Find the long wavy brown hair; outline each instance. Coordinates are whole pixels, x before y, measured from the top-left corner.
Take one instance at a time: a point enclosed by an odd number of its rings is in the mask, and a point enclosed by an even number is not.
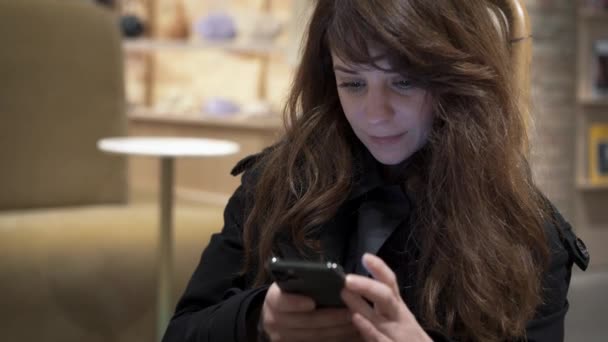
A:
[[[314,229],[332,218],[347,198],[354,182],[353,145],[356,139],[342,111],[335,82],[330,49],[344,60],[357,64],[373,64],[369,44],[383,47],[393,67],[403,71],[431,94],[435,119],[433,128],[413,176],[407,178],[407,188],[416,194],[415,226],[420,228],[419,294],[422,326],[465,340],[492,341],[524,336],[526,324],[541,301],[541,275],[546,266],[548,253],[543,224],[549,213],[544,201],[533,183],[528,160],[528,139],[525,124],[526,113],[515,88],[507,38],[508,28],[494,1],[471,0],[321,0],[316,2],[303,44],[302,56],[285,109],[287,124],[285,136],[258,163],[259,174],[244,231],[246,253],[245,272],[256,270],[256,284],[269,282],[268,272],[263,266],[276,249],[278,234],[289,234],[296,249],[315,248]]]

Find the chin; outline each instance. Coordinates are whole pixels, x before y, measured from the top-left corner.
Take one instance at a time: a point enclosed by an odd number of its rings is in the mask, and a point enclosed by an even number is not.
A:
[[[375,151],[371,151],[370,149],[370,152],[379,163],[386,165],[397,165],[401,163],[407,159],[410,155],[411,154],[404,154],[403,152],[399,153],[386,153]]]

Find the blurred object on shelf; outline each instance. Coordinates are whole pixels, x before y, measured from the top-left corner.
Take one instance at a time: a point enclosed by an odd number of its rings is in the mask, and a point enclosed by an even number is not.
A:
[[[254,101],[256,102],[247,103],[242,106],[242,114],[250,116],[267,116],[273,114],[272,104],[267,101]]]
[[[124,37],[135,38],[151,33],[151,29],[149,19],[149,12],[147,6],[147,0],[121,0],[116,2],[117,6],[120,10],[120,17],[119,22],[121,31]]]
[[[590,164],[589,170],[590,182],[593,184],[608,184],[608,124],[592,124],[589,130],[589,158]]]
[[[143,35],[145,31],[145,26],[141,19],[134,15],[123,15],[120,19],[120,26],[123,36],[130,38],[134,38],[139,37]]]
[[[120,15],[131,15],[135,16],[141,20],[141,21],[146,23],[150,21],[149,15],[150,15],[149,5],[150,1],[157,1],[155,0],[113,0],[116,4],[116,5],[120,10]]]
[[[195,25],[196,31],[200,37],[206,40],[217,41],[234,39],[237,34],[236,24],[234,18],[226,12],[212,12],[197,21]]]
[[[183,87],[172,87],[162,99],[158,101],[154,108],[156,112],[162,113],[166,113],[169,115],[178,115],[195,111],[197,108],[197,100],[191,95],[187,94]]]
[[[587,7],[588,8],[607,9],[608,9],[608,0],[582,0],[581,2],[583,6]]]
[[[96,3],[100,5],[105,6],[112,9],[116,8],[116,0],[95,0],[95,4]]]
[[[272,14],[261,13],[252,17],[252,26],[250,36],[253,40],[263,40],[267,41],[276,39],[281,32],[282,28],[282,23],[278,20]]]
[[[285,19],[281,19],[276,15],[269,11],[262,11],[250,8],[235,9],[229,11],[234,19],[237,31],[240,38],[249,42],[265,42],[274,41],[282,33]]]
[[[190,19],[183,0],[173,0],[169,2],[168,1],[160,2],[158,12],[163,14],[158,17],[156,34],[157,38],[164,38],[182,40],[189,38],[190,34]]]
[[[241,108],[236,102],[226,98],[216,97],[211,97],[204,102],[202,107],[202,111],[205,115],[222,116],[227,116],[234,115],[240,112]]]
[[[599,40],[595,42],[595,54],[597,62],[597,72],[595,76],[595,85],[598,91],[603,92],[608,92],[608,40]]]

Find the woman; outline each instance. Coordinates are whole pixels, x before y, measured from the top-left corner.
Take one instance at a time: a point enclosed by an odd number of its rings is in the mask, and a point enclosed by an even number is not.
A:
[[[527,159],[525,117],[514,89],[504,24],[495,18],[502,18],[492,1],[474,0],[317,0],[303,48],[303,55],[285,111],[291,123],[280,143],[239,163],[233,173],[243,173],[242,183],[228,203],[222,232],[213,236],[167,330],[165,341],[237,341],[254,340],[291,341],[417,341],[442,340],[493,341],[506,340],[563,341],[563,323],[567,306],[566,295],[573,260],[584,268],[588,259],[569,226],[534,186]],[[348,274],[342,296],[346,309],[315,309],[312,299],[280,292],[264,265],[274,254],[287,259],[328,260],[342,264]]]

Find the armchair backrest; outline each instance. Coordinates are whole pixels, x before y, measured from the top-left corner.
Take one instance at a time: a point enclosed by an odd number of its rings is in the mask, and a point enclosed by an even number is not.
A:
[[[0,210],[123,202],[127,199],[127,172],[124,158],[105,154],[97,150],[96,141],[102,137],[126,134],[125,98],[121,38],[115,15],[90,1],[60,0],[0,0],[0,83],[2,87],[0,91]]]

